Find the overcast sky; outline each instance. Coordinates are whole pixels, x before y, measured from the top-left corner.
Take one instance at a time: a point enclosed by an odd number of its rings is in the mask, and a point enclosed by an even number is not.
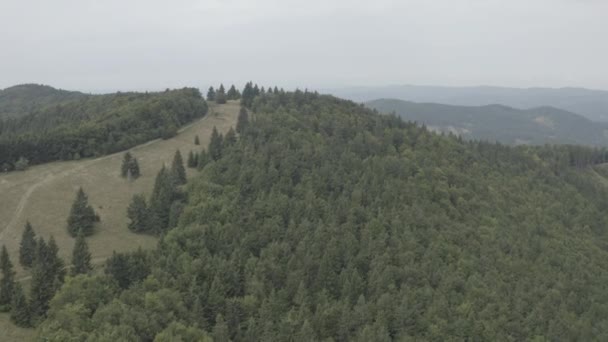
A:
[[[81,0],[0,0],[0,88],[22,83],[43,83],[66,89],[92,91],[147,90],[189,86],[202,87],[220,82],[241,84],[250,79],[265,85],[318,88],[365,85],[410,84],[439,85],[496,85],[522,87],[539,86],[561,87],[568,86],[608,89],[608,0],[328,0],[181,0],[177,1]]]

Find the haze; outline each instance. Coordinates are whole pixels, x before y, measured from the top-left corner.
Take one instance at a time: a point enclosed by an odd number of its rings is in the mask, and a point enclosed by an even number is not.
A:
[[[587,0],[503,0],[321,1],[238,0],[218,1],[46,1],[3,0],[0,4],[0,88],[22,83],[42,83],[68,89],[99,91],[162,89],[167,87],[204,86],[221,82],[241,84],[251,79],[261,84],[316,88],[365,85],[409,84],[459,85],[495,85],[517,87],[547,86],[556,87],[572,86],[608,89],[608,46],[605,42],[608,34],[608,2]]]

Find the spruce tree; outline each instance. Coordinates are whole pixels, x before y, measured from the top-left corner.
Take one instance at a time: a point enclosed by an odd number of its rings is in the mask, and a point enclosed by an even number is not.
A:
[[[121,176],[124,178],[136,179],[140,176],[140,172],[139,165],[137,160],[130,152],[126,152],[124,156],[123,161],[121,167]]]
[[[237,88],[233,85],[232,84],[226,95],[228,100],[238,100],[240,97],[240,95],[236,89]]]
[[[79,188],[77,195],[74,201],[69,215],[67,228],[69,233],[72,237],[76,237],[79,232],[81,232],[87,236],[92,235],[95,222],[99,220],[93,208],[89,205],[87,197],[82,188]]]
[[[170,172],[163,166],[157,175],[150,201],[150,216],[153,221],[154,228],[158,231],[161,231],[167,228],[169,222],[170,208],[176,195],[175,183],[172,178]]]
[[[31,317],[30,308],[22,287],[19,283],[16,283],[13,291],[11,305],[11,309],[10,318],[13,323],[18,326],[24,328],[31,327]]]
[[[208,152],[212,160],[218,160],[221,158],[223,142],[223,138],[222,137],[217,130],[215,126],[214,125],[213,129],[208,148]]]
[[[207,151],[203,150],[197,156],[197,169],[200,170],[201,170],[206,166],[210,159],[210,157]]]
[[[127,177],[131,162],[133,158],[130,152],[126,152],[124,155],[123,160],[121,166],[121,175],[123,178]]]
[[[226,148],[235,144],[237,140],[236,134],[233,128],[231,127],[224,137],[224,139],[223,143]]]
[[[127,210],[127,215],[130,220],[128,225],[128,229],[132,231],[137,233],[146,232],[153,232],[154,228],[151,224],[151,219],[147,203],[144,196],[140,194],[134,195],[130,204]]]
[[[139,165],[137,159],[134,157],[133,157],[130,163],[129,168],[131,175],[135,180],[137,178],[141,176]]]
[[[194,144],[196,145],[200,145],[200,139],[198,135],[196,135],[194,139]]]
[[[13,269],[13,265],[8,254],[7,248],[3,245],[0,255],[0,273],[2,274],[2,278],[0,281],[0,312],[6,312],[10,310],[12,297],[15,285],[15,273]]]
[[[19,261],[22,266],[26,268],[31,267],[34,261],[36,252],[36,236],[32,226],[29,221],[26,223],[25,227],[20,244],[19,255]]]
[[[241,135],[249,123],[249,118],[247,110],[245,107],[241,107],[239,114],[237,118],[236,131]]]
[[[252,82],[247,82],[242,92],[241,97],[241,106],[245,107],[250,108],[253,102],[253,99],[255,95],[254,92]]]
[[[175,184],[182,185],[187,183],[186,175],[186,171],[184,167],[183,159],[180,151],[177,150],[174,157],[171,168],[171,176]]]
[[[85,274],[89,273],[92,269],[91,260],[91,255],[84,234],[79,233],[76,239],[72,255],[72,275]]]
[[[193,151],[190,151],[188,155],[187,162],[187,166],[188,168],[192,168],[196,167],[196,164],[194,155]]]
[[[226,95],[224,86],[221,84],[218,90],[215,95],[215,99],[216,103],[221,104],[225,104],[226,102]]]
[[[215,91],[213,87],[210,87],[207,93],[207,101],[214,101],[215,99],[215,95],[216,95]]]
[[[48,257],[50,268],[53,274],[54,280],[58,282],[56,285],[58,289],[63,282],[66,274],[65,263],[59,256],[59,249],[57,245],[53,235],[51,235],[49,239],[48,246]]]
[[[50,301],[63,282],[65,274],[64,261],[58,257],[58,248],[52,235],[47,244],[41,236],[37,242],[37,250],[36,257],[31,274],[32,275],[30,289],[30,314],[34,325],[45,317]]]

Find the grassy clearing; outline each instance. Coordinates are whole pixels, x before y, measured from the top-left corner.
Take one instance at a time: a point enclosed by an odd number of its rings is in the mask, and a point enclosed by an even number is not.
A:
[[[88,239],[94,263],[100,264],[115,251],[127,251],[141,248],[153,248],[157,242],[155,237],[134,234],[127,230],[126,209],[133,195],[137,193],[149,194],[152,189],[155,176],[164,163],[169,166],[176,150],[180,149],[185,159],[189,150],[198,150],[207,145],[214,125],[221,132],[225,132],[236,123],[239,107],[238,102],[230,102],[225,105],[210,105],[210,112],[206,117],[186,127],[174,138],[167,140],[156,140],[129,150],[138,160],[143,175],[132,183],[120,177],[120,167],[124,152],[95,159],[76,161],[50,163],[33,167],[26,171],[0,174],[0,245],[6,245],[14,264],[18,264],[18,248],[24,224],[27,219],[32,223],[37,234],[45,237],[54,236],[60,248],[60,252],[66,263],[70,261],[74,239],[69,236],[66,229],[66,220],[77,189],[82,186],[89,197],[90,202],[101,217],[96,233]],[[29,330],[19,329],[9,324],[7,315],[0,315],[0,341],[14,341],[31,340]],[[27,273],[17,266],[18,277],[25,282],[29,278]],[[196,146],[193,140],[196,135],[200,136],[201,146]],[[188,170],[189,175],[196,171]]]

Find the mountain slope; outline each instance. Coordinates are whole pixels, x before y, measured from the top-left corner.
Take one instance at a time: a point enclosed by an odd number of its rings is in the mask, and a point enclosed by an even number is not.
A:
[[[209,335],[217,340],[252,341],[330,340],[339,341],[444,340],[498,341],[520,340],[608,340],[608,278],[607,191],[595,188],[587,189],[575,168],[551,163],[560,151],[557,147],[510,147],[440,136],[390,116],[378,115],[354,103],[309,93],[296,92],[264,95],[253,101],[254,120],[242,130],[238,142],[224,144],[219,159],[207,165],[189,185],[188,203],[177,228],[169,232],[147,263],[151,270],[121,290],[111,286],[115,273],[90,279],[80,278],[65,285],[52,303],[48,319],[40,329],[40,336],[53,341],[78,336],[100,339],[111,336],[129,341],[152,340],[158,336],[202,340]],[[90,294],[109,288],[108,295],[95,300]],[[73,308],[85,308],[84,316]]]
[[[0,119],[14,117],[20,117],[35,112],[43,110],[48,107],[75,100],[84,98],[90,96],[79,92],[56,89],[49,86],[33,84],[23,84],[0,90]]]
[[[124,153],[115,154],[94,159],[63,162],[56,162],[35,166],[23,172],[0,174],[0,246],[6,245],[13,262],[17,267],[19,243],[26,220],[31,222],[37,235],[47,239],[53,235],[59,247],[61,257],[69,264],[74,241],[66,229],[66,221],[74,194],[79,187],[83,187],[88,194],[90,202],[101,217],[101,221],[95,234],[87,239],[96,270],[102,273],[104,260],[111,256],[113,251],[122,252],[133,251],[139,247],[150,249],[156,246],[158,239],[152,236],[135,234],[127,229],[128,220],[126,214],[126,209],[135,193],[151,193],[157,171],[164,165],[169,165],[177,149],[186,154],[191,150],[197,151],[207,144],[214,127],[224,134],[235,125],[239,108],[238,104],[231,101],[225,105],[210,104],[210,114],[182,129],[175,137],[165,140],[155,140],[128,150],[138,159],[142,174],[136,181],[128,181],[120,176],[120,168]],[[32,330],[15,328],[9,321],[8,314],[0,313],[0,341],[33,341]],[[26,286],[29,273],[18,266],[17,278],[26,281],[22,283]],[[194,145],[194,137],[200,136],[201,146]],[[188,168],[188,174],[191,178],[196,172]]]
[[[548,106],[554,107],[582,115],[593,121],[608,121],[608,91],[583,89],[584,88],[528,88],[482,87],[449,87],[405,85],[401,86],[367,87],[332,89],[326,91],[340,97],[360,102],[364,102],[380,98],[391,98],[417,102],[427,102],[466,106],[481,106],[495,104],[500,104],[520,109],[525,109]]]
[[[57,160],[67,160],[98,156],[120,151],[145,142],[162,137],[167,138],[173,136],[181,126],[205,115],[208,106],[198,90],[192,87],[155,93],[121,93],[101,95],[93,95],[54,105],[26,115],[15,118],[0,120],[0,171],[15,170],[18,159],[25,158],[33,165]]]
[[[579,115],[551,107],[542,107],[525,110],[521,110],[501,105],[490,105],[478,107],[468,106],[458,106],[429,103],[417,103],[392,99],[379,99],[364,103],[369,107],[384,113],[394,113],[407,120],[423,123],[435,130],[457,134],[466,138],[481,139],[511,144],[541,144],[550,143],[604,146],[608,145],[607,125],[593,122]]]

